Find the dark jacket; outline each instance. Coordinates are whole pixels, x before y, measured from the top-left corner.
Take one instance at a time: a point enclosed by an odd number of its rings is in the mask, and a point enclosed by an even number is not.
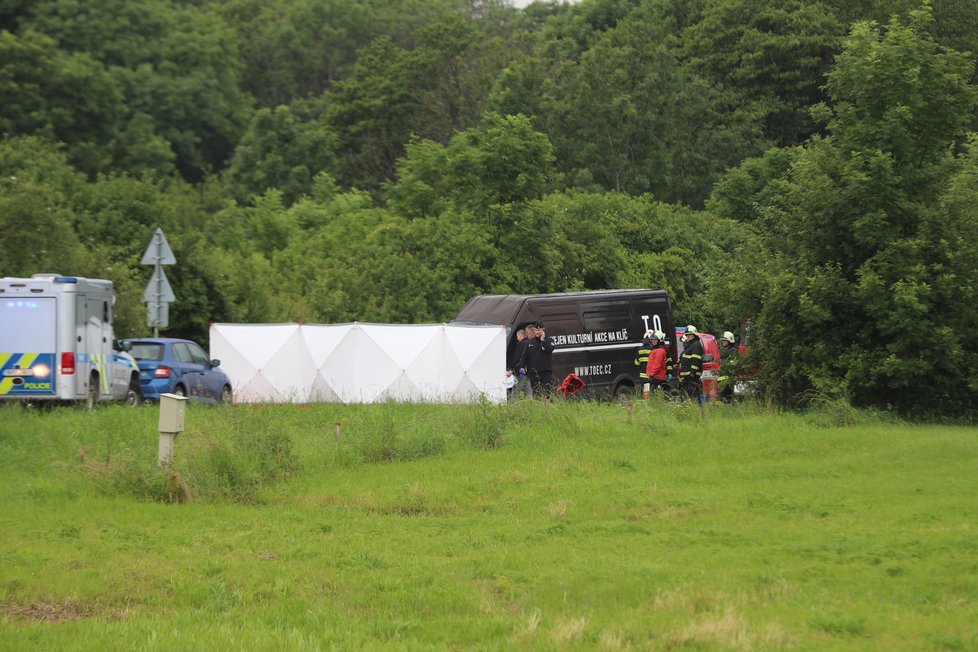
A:
[[[517,341],[513,348],[512,354],[511,355],[507,362],[507,369],[511,371],[515,371],[521,367],[520,363],[523,358],[528,340],[524,338],[523,340]]]
[[[642,345],[638,348],[634,362],[635,365],[639,367],[639,377],[644,380],[648,378],[647,369],[647,364],[652,347],[651,340],[646,338],[643,341]]]
[[[531,340],[525,340],[527,344],[522,358],[524,362],[518,367],[538,372],[547,372],[552,371],[552,364],[551,359],[554,346],[552,342],[549,338],[542,342],[538,337]]]
[[[683,352],[680,358],[680,379],[683,381],[698,381],[702,373],[703,346],[698,336],[694,336],[693,341],[685,344]]]

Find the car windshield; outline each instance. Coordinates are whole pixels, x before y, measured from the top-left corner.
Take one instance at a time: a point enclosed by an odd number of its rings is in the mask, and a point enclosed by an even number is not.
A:
[[[140,342],[132,342],[132,348],[129,353],[135,360],[157,361],[162,359],[163,355],[163,345],[158,343]]]

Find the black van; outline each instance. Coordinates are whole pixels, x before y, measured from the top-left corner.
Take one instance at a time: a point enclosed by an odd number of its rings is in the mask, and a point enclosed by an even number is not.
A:
[[[664,290],[632,289],[529,295],[479,295],[468,301],[455,318],[454,323],[506,325],[509,329],[508,356],[515,345],[515,331],[529,323],[543,322],[548,337],[555,345],[552,361],[554,383],[559,385],[568,374],[577,374],[586,384],[582,392],[591,397],[630,396],[639,385],[639,368],[633,363],[647,329],[663,331],[672,356],[676,360],[675,330],[668,293]]]

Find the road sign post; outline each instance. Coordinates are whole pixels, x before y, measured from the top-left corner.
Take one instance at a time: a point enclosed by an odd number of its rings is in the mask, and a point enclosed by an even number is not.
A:
[[[175,301],[175,296],[163,269],[161,265],[172,265],[176,263],[175,257],[161,229],[157,228],[141,259],[141,265],[154,265],[154,271],[149,283],[144,292],[144,301],[147,305],[147,325],[154,328],[154,337],[158,337],[159,328],[169,326],[169,303]]]

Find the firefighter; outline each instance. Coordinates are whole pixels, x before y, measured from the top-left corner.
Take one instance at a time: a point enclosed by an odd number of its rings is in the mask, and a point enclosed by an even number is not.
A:
[[[647,366],[652,346],[651,339],[654,331],[648,329],[644,335],[642,345],[637,349],[634,365],[639,367],[639,378],[643,393],[643,398],[648,399],[650,389],[649,378],[647,372]]]
[[[721,348],[721,375],[718,380],[720,386],[719,397],[723,402],[731,402],[734,396],[734,388],[736,380],[736,360],[738,353],[738,347],[734,335],[731,331],[724,332],[719,341]]]
[[[698,334],[698,330],[692,325],[688,325],[683,336],[684,348],[680,360],[680,382],[682,390],[691,399],[699,400],[702,395],[701,381],[703,353],[703,347]]]
[[[653,392],[667,386],[668,362],[670,358],[664,339],[664,334],[660,331],[654,331],[650,338],[651,347],[646,368],[646,374],[648,378]]]

